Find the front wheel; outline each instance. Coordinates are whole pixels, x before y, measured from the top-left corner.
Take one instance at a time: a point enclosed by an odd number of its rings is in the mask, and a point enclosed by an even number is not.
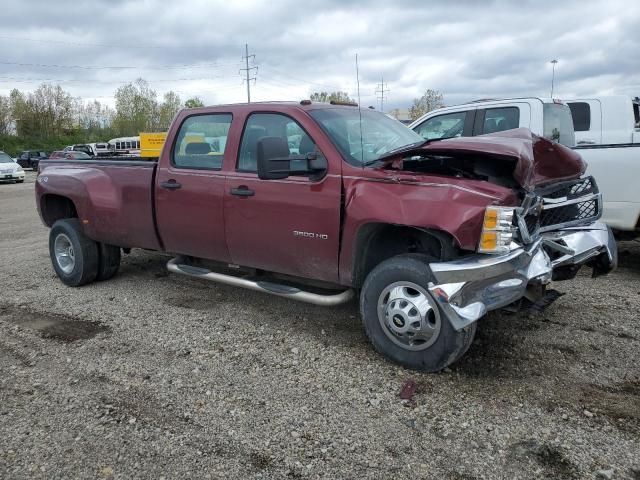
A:
[[[396,256],[382,262],[371,271],[365,281],[361,292],[360,305],[362,319],[366,333],[376,350],[392,360],[406,367],[429,372],[440,371],[460,358],[470,346],[475,335],[476,327],[475,323],[460,331],[455,331],[428,290],[429,283],[435,281],[428,265],[433,259],[425,255],[412,254]]]
[[[98,272],[99,255],[97,243],[86,236],[83,231],[79,220],[74,218],[57,220],[51,229],[49,237],[49,250],[54,270],[64,284],[75,287],[90,283],[96,279]]]

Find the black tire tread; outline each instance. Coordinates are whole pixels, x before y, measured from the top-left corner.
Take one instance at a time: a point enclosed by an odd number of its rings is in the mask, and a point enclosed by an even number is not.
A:
[[[447,319],[443,316],[443,328],[450,328],[453,335],[454,342],[447,355],[443,357],[436,363],[430,364],[418,363],[414,361],[403,361],[391,357],[384,344],[377,339],[372,330],[368,328],[365,316],[365,308],[364,304],[366,292],[378,271],[389,268],[389,264],[403,262],[397,266],[405,271],[412,271],[418,278],[423,277],[425,284],[429,281],[431,275],[428,263],[438,260],[434,257],[429,255],[417,253],[412,253],[395,256],[382,262],[372,270],[365,280],[361,293],[360,304],[361,318],[366,335],[376,352],[401,364],[406,367],[422,371],[435,372],[442,370],[457,361],[465,354],[472,344],[477,328],[477,322],[458,332],[454,332]],[[441,335],[444,333],[441,328]]]
[[[102,243],[98,243],[98,250],[99,257],[98,266],[98,270],[96,278],[97,281],[104,281],[110,279],[117,274],[120,265],[121,257],[121,252],[119,247]]]
[[[52,227],[50,233],[49,245],[51,260],[56,273],[63,283],[69,286],[78,287],[89,283],[95,280],[98,272],[98,248],[97,243],[89,238],[85,235],[80,222],[77,218],[64,218],[56,221]],[[69,275],[64,274],[58,267],[53,250],[53,245],[56,234],[60,229],[75,243],[74,248],[76,252],[76,267],[73,272]]]

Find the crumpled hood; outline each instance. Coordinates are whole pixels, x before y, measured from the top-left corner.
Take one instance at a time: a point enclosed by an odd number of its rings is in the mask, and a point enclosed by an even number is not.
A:
[[[452,155],[456,153],[477,153],[491,156],[497,160],[516,161],[513,174],[514,179],[526,190],[530,191],[537,187],[547,183],[571,179],[580,177],[586,171],[586,163],[582,160],[581,156],[569,148],[536,135],[526,128],[521,128],[480,136],[455,138],[432,142],[415,149],[416,153],[426,151],[433,154]],[[408,156],[412,152],[403,152],[404,157]]]

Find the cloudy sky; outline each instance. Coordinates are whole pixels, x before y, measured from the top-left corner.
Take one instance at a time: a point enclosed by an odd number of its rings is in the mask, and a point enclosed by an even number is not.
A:
[[[32,90],[44,81],[58,83],[75,96],[112,103],[115,88],[142,76],[160,94],[173,89],[184,99],[198,94],[208,104],[246,101],[246,89],[239,71],[243,66],[244,44],[248,42],[252,66],[258,66],[255,84],[251,84],[252,100],[299,100],[314,91],[343,90],[356,97],[355,54],[360,60],[360,88],[362,104],[380,106],[375,90],[383,77],[388,91],[385,109],[406,107],[427,88],[441,90],[448,105],[479,98],[511,96],[549,96],[552,59],[557,59],[555,98],[614,93],[640,95],[640,4],[637,0],[575,1],[441,1],[235,0],[126,1],[4,0],[0,17],[0,94],[6,94],[13,88]]]

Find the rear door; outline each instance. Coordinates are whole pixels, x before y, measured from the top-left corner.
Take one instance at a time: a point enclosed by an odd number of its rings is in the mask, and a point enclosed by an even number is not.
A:
[[[473,136],[478,135],[489,134],[517,128],[531,128],[531,110],[528,103],[520,102],[500,104],[494,107],[478,108],[476,114],[473,130]]]
[[[296,118],[280,113],[254,112],[248,116],[244,126],[235,169],[227,173],[224,206],[227,243],[233,263],[269,271],[333,282],[338,282],[338,262],[340,221],[341,177],[336,165],[329,164],[328,170],[322,178],[313,179],[306,175],[294,175],[282,180],[262,180],[258,178],[256,148],[261,137],[274,136],[286,138],[291,155],[304,155],[313,151],[318,155],[324,155],[318,143],[319,138],[312,138],[308,132],[313,130],[313,121],[302,113]]]
[[[227,154],[226,141],[232,122],[232,115],[228,113],[209,113],[188,116],[182,120],[178,130],[171,132],[175,135],[173,144],[164,148],[160,159],[155,188],[156,215],[159,234],[166,251],[225,262],[230,260],[225,240],[224,227],[223,204],[225,181],[222,171],[223,156]]]
[[[413,130],[427,140],[465,136],[471,136],[473,128],[475,115],[475,108],[467,108],[457,111],[449,111],[434,115],[426,119],[419,124],[413,127]]]

